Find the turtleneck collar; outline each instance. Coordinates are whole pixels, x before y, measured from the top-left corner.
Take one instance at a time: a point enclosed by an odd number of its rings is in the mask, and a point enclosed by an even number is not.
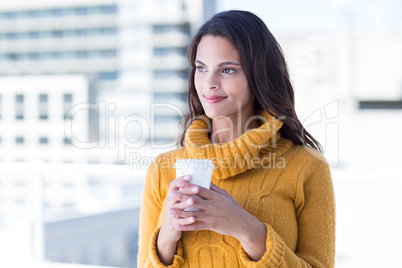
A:
[[[286,152],[292,145],[292,141],[280,137],[279,129],[281,128],[283,123],[275,118],[265,111],[262,111],[259,118],[263,121],[262,125],[246,132],[234,140],[224,143],[211,143],[208,134],[211,127],[211,120],[204,115],[201,116],[192,122],[186,132],[185,143],[188,158],[193,159],[211,159],[215,167],[212,177],[219,179],[225,179],[241,173],[249,169],[267,167],[273,161]]]

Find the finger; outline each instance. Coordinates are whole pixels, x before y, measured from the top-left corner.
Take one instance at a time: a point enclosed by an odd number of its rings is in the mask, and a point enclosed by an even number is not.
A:
[[[217,193],[216,192],[209,189],[204,188],[199,186],[199,190],[197,194],[197,196],[201,197],[202,199],[211,200],[215,198]]]
[[[199,186],[188,183],[189,184],[186,184],[184,188],[180,188],[177,192],[188,195],[193,195],[198,193],[199,191]]]
[[[188,198],[188,199],[181,202],[178,202],[169,207],[175,210],[180,210],[182,211],[189,207],[193,207],[198,209],[199,213],[202,212],[203,212],[209,208],[209,207],[214,205],[212,201],[202,199],[202,198],[196,195],[192,195],[192,196]],[[176,212],[174,213],[178,214],[180,213]],[[188,215],[183,215],[186,216]]]
[[[177,178],[172,181],[171,182],[169,186],[169,191],[177,191],[177,190],[182,187],[180,185],[184,184],[184,183],[189,181],[191,177],[189,176],[191,175],[184,175],[182,176]]]
[[[189,184],[189,187],[182,189],[184,188],[180,188],[175,191],[169,191],[168,193],[167,204],[169,204],[169,207],[173,205],[174,204],[187,200],[190,196],[197,194],[199,190],[199,187],[191,184]]]
[[[179,188],[177,185],[178,182],[183,181],[189,181],[190,179],[190,175],[184,175],[177,178],[170,182],[169,187],[168,195],[166,201],[166,206],[169,207],[175,203],[179,202],[179,201],[175,199],[170,197],[170,193],[175,192],[176,192],[180,189]]]
[[[185,218],[178,218],[176,221],[176,227],[177,225],[176,230],[178,226],[185,226],[191,224],[193,224],[195,221],[195,219],[192,215],[191,217]]]
[[[204,230],[208,230],[208,226],[205,222],[199,221],[198,220],[190,224],[182,224],[177,226],[176,228],[177,230],[186,231]]]
[[[189,198],[180,202],[176,203],[175,204],[171,206],[171,208],[176,209],[182,210],[189,207],[194,204],[194,197],[189,197]]]
[[[168,211],[170,212],[168,213],[178,218],[183,218],[194,217],[196,218],[198,211],[187,211],[180,209],[170,208]]]
[[[192,188],[190,187],[198,186],[196,185],[184,180],[181,181],[179,181],[177,182],[177,186],[178,186],[180,190],[187,188]]]
[[[227,192],[219,187],[213,183],[211,181],[211,184],[210,189],[216,192],[223,194],[227,193]]]
[[[186,189],[186,191],[184,192],[179,190],[177,191],[172,191],[168,193],[169,197],[177,202],[178,201],[184,201],[188,199],[194,193],[189,190],[191,189]],[[191,192],[190,194],[186,194],[185,192]],[[198,192],[198,189],[197,190]]]

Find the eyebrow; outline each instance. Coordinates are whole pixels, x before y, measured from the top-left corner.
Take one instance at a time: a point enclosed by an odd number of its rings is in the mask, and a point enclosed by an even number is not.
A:
[[[227,65],[235,65],[240,66],[242,65],[236,62],[226,61],[227,62],[223,62],[219,63],[217,67],[221,67]],[[199,60],[195,60],[195,63],[198,63],[202,65],[206,66],[206,64]]]

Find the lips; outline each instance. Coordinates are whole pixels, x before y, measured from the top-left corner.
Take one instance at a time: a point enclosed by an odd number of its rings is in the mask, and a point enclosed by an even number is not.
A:
[[[227,98],[227,97],[218,96],[214,95],[210,95],[212,96],[204,96],[207,102],[210,103],[216,103],[221,101]]]

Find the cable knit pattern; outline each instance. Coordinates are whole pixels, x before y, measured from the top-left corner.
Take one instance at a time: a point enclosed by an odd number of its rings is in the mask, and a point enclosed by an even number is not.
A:
[[[186,147],[188,154],[188,158],[197,159],[211,159],[216,167],[213,173],[213,177],[220,179],[225,179],[236,175],[250,169],[259,167],[265,163],[266,165],[289,149],[292,144],[288,139],[280,139],[280,135],[278,131],[283,123],[271,116],[263,110],[259,117],[265,121],[260,127],[247,132],[236,139],[227,143],[211,143],[208,136],[208,128],[211,124],[210,120],[204,115],[195,120],[187,130],[185,139]],[[275,143],[279,140],[279,144]]]
[[[247,132],[231,142],[219,144],[211,144],[208,135],[209,119],[203,116],[193,122],[186,134],[186,146],[158,156],[148,170],[145,183],[141,212],[139,246],[138,267],[166,267],[159,261],[156,250],[157,235],[162,224],[169,184],[176,177],[173,165],[177,159],[212,159],[216,167],[213,174],[212,182],[229,193],[241,206],[265,225],[267,230],[266,246],[267,250],[261,260],[254,262],[249,259],[238,240],[233,237],[206,230],[189,232],[184,232],[178,244],[173,264],[168,267],[280,267],[333,267],[335,252],[335,208],[333,188],[329,167],[322,155],[315,150],[307,147],[293,145],[291,141],[280,137],[278,130],[283,124],[265,112],[261,114],[266,120],[260,127]]]

